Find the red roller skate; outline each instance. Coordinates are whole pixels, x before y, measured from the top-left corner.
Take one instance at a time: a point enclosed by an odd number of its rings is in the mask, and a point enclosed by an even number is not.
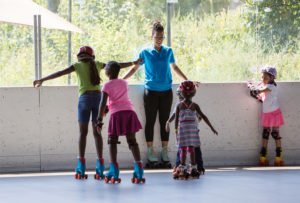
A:
[[[269,161],[267,159],[267,149],[263,147],[262,148],[260,154],[261,154],[259,164],[261,166],[269,166]]]
[[[109,180],[113,185],[115,182],[120,183],[121,181],[121,179],[119,177],[119,170],[118,163],[110,163],[109,171],[105,174],[105,183],[109,183]]]
[[[95,179],[100,180],[104,179],[104,175],[103,174],[105,167],[104,163],[104,159],[97,159],[97,161],[96,174],[94,176]]]
[[[282,149],[279,147],[277,147],[276,150],[276,155],[274,165],[277,166],[284,166],[284,161],[282,161]]]
[[[86,167],[85,162],[85,158],[78,158],[78,165],[76,169],[75,170],[76,174],[75,175],[75,179],[87,179],[88,177],[87,173],[86,175],[85,172]]]
[[[146,179],[144,178],[143,177],[143,171],[144,173],[142,162],[136,162],[135,161],[134,166],[133,178],[131,179],[132,183],[136,183],[137,184],[141,183],[145,183]]]

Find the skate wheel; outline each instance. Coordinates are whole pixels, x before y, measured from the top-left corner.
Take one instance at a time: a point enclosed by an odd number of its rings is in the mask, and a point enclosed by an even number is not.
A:
[[[142,178],[142,183],[145,183],[146,181],[146,179],[144,178]]]
[[[121,183],[121,180],[120,177],[117,181],[117,183]]]
[[[88,179],[88,175],[86,173],[84,176],[84,179]]]
[[[99,174],[95,174],[94,177],[95,179],[99,180],[103,180],[104,178],[105,177],[101,177]]]
[[[285,165],[284,161],[281,161],[280,164],[280,166],[284,166]]]
[[[78,179],[78,174],[75,174],[75,179]]]
[[[134,185],[135,181],[134,178],[131,178],[131,181]]]
[[[81,174],[77,174],[77,178],[80,179],[81,179]]]
[[[259,163],[260,166],[269,166],[269,161],[266,160],[265,162],[261,161]]]
[[[115,182],[115,178],[113,176],[110,181],[111,181],[112,184],[116,183]]]
[[[105,183],[108,183],[109,181],[109,180],[106,176],[105,178]]]
[[[138,178],[135,178],[135,183],[138,184],[140,183],[138,182],[140,182]]]

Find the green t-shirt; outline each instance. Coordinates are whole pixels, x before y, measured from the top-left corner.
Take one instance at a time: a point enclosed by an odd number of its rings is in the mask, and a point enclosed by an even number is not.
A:
[[[98,90],[100,91],[100,85],[93,85],[91,84],[90,75],[90,70],[89,63],[87,62],[76,62],[78,63],[74,63],[73,66],[77,75],[78,79],[79,92],[79,96],[81,96],[85,91]],[[97,70],[98,70],[100,76],[100,70],[104,68],[104,63],[97,61],[95,61]]]

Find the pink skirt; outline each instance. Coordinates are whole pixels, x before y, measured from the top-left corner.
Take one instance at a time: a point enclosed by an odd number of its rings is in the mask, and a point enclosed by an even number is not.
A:
[[[142,129],[141,123],[140,122],[135,112],[130,110],[126,110],[124,111],[120,111],[113,113],[110,117],[109,125],[108,130],[108,135],[119,135],[117,136],[126,135],[131,133],[135,133],[141,129]]]
[[[283,117],[281,112],[280,108],[272,112],[266,113],[262,113],[262,120],[261,118],[262,126],[265,127],[277,127],[283,125],[284,123]]]

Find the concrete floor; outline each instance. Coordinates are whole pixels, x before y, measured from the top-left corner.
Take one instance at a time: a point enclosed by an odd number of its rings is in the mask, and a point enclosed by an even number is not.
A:
[[[205,175],[198,180],[191,180],[187,181],[173,180],[171,170],[157,171],[145,171],[146,183],[138,185],[130,183],[131,175],[131,171],[123,171],[120,176],[123,181],[119,184],[107,184],[103,181],[94,180],[93,175],[94,172],[89,172],[89,178],[86,180],[75,180],[72,172],[53,173],[13,174],[0,174],[0,202],[4,203],[47,202],[55,203],[64,202],[98,202],[123,202],[149,202],[153,203],[164,202],[169,202],[173,203],[186,201],[191,202],[220,202],[257,203],[262,202],[266,203],[270,202],[274,203],[279,202],[281,203],[300,202],[300,167],[282,167],[278,168],[270,167],[261,167],[237,168],[234,167],[230,168],[214,168],[208,169]]]

